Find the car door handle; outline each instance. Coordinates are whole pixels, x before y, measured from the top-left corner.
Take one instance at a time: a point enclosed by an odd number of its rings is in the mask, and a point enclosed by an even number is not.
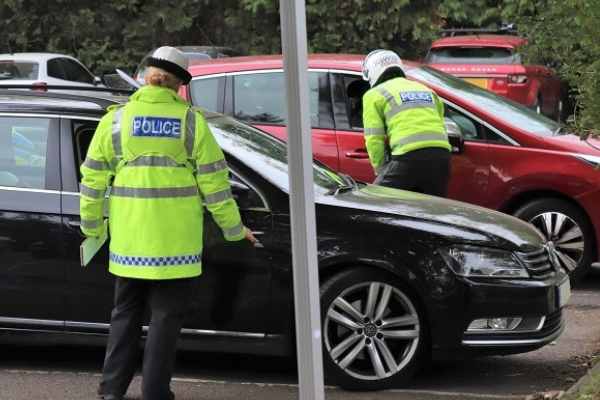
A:
[[[74,228],[79,229],[81,225],[80,221],[75,220],[71,220],[67,222],[69,226]]]
[[[368,154],[365,149],[364,151],[350,152],[346,152],[345,156],[349,158],[361,159],[365,159],[369,158]]]
[[[252,233],[255,237],[265,235],[265,232],[263,231],[252,231]],[[265,247],[262,243],[258,242],[259,243],[253,243],[253,247],[255,248],[264,249]]]

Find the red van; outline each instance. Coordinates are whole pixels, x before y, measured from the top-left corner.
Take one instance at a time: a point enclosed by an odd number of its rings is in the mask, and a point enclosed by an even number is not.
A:
[[[561,264],[569,274],[573,282],[583,277],[593,263],[599,260],[600,238],[600,141],[593,139],[584,142],[577,136],[563,130],[559,123],[507,98],[426,65],[407,62],[403,63],[408,78],[422,82],[437,92],[446,104],[446,116],[460,129],[461,139],[460,145],[455,146],[448,197],[454,199],[502,211],[530,222],[543,232],[557,249]],[[361,74],[364,55],[344,55],[323,54],[309,56],[309,101],[312,132],[312,148],[314,157],[334,169],[362,181],[371,182],[374,178],[364,141],[361,116],[362,96],[368,87]],[[284,91],[283,63],[281,56],[248,56],[192,62],[189,69],[194,79],[179,92],[195,105],[241,119],[286,141],[288,133],[286,129],[286,105]]]

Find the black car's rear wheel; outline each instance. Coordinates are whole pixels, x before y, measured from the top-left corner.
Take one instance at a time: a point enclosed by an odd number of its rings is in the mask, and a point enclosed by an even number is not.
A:
[[[585,214],[573,205],[563,200],[557,199],[537,199],[525,204],[515,211],[513,215],[530,223],[538,229],[549,241],[553,242],[556,254],[561,266],[568,274],[572,283],[579,281],[589,271],[595,249],[595,240],[593,228]]]
[[[428,326],[421,308],[411,290],[402,282],[384,271],[360,268],[345,271],[330,278],[321,286],[321,309],[323,324],[324,370],[326,378],[329,382],[349,390],[380,390],[398,386],[409,379],[418,369],[428,355]]]

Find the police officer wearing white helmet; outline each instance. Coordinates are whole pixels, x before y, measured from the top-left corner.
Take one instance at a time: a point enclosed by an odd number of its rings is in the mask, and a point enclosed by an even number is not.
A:
[[[111,106],[98,125],[81,168],[82,178],[80,198],[81,227],[84,235],[97,237],[103,233],[104,200],[107,189],[111,186],[108,209],[110,230],[109,271],[116,276],[115,293],[107,348],[98,393],[101,399],[122,400],[134,376],[146,307],[150,308],[151,314],[144,351],[141,390],[143,400],[172,400],[176,397],[170,389],[175,360],[177,341],[196,292],[198,278],[202,271],[203,200],[227,240],[258,242],[249,229],[244,226],[228,182],[228,171],[224,156],[202,114],[177,94],[182,84],[188,84],[192,77],[187,70],[189,63],[187,56],[176,48],[165,46],[156,50],[150,59],[146,80],[147,84],[134,93],[127,104]]]
[[[406,79],[400,57],[392,51],[380,49],[368,54],[363,63],[363,79],[369,82],[371,89],[367,91],[363,97],[363,121],[366,146],[376,177],[374,184],[445,197],[450,175],[451,148],[445,128],[444,119],[444,105],[440,98],[425,85]]]

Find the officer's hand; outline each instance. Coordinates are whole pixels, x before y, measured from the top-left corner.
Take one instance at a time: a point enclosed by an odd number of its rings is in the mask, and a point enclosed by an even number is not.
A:
[[[245,238],[248,240],[253,243],[259,243],[259,240],[255,237],[254,236],[249,228],[246,228],[246,233]]]

